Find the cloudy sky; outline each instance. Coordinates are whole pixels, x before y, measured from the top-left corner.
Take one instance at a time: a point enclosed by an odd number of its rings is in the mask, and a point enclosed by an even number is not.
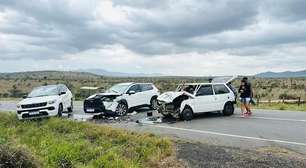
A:
[[[306,0],[264,0],[260,1],[240,0],[111,0],[0,0],[0,72],[24,71],[33,70],[69,70],[93,68],[101,68],[113,71],[152,73],[161,73],[171,75],[220,75],[243,74],[254,74],[265,71],[306,70]]]

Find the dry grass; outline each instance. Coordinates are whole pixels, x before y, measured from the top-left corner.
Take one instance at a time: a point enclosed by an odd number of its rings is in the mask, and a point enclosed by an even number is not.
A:
[[[53,118],[44,120],[32,121],[26,121],[22,122],[17,120],[15,114],[0,113],[0,144],[16,147],[23,146],[32,155],[38,163],[42,163],[42,167],[129,167],[151,167],[160,161],[166,158],[174,155],[174,144],[168,139],[157,137],[151,134],[140,134],[93,124],[65,120],[58,118]]]

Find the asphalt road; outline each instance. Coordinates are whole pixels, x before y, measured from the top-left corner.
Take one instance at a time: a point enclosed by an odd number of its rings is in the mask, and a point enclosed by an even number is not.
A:
[[[155,133],[161,135],[188,141],[209,143],[209,144],[225,146],[237,147],[245,149],[256,149],[264,147],[279,147],[289,149],[306,155],[306,112],[281,111],[269,110],[254,110],[254,115],[249,118],[240,118],[238,110],[236,111],[235,115],[229,117],[225,117],[219,114],[213,113],[207,113],[196,116],[194,120],[186,122],[184,121],[178,121],[171,124],[167,123],[153,124],[137,124],[134,120],[145,118],[147,110],[143,110],[132,116],[133,120],[129,122],[116,122],[106,123],[109,125],[135,131]],[[75,102],[75,109],[73,114],[75,118],[84,118],[85,120],[91,117],[83,113],[81,102]],[[16,102],[0,102],[0,111],[15,111]],[[153,115],[158,115],[155,111]],[[106,124],[103,121],[99,123]]]

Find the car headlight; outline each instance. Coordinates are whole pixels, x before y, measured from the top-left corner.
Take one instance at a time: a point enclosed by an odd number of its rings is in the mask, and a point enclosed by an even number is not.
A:
[[[21,105],[19,104],[17,104],[17,108],[21,108]]]
[[[56,100],[52,100],[48,101],[48,104],[52,104],[56,103]]]

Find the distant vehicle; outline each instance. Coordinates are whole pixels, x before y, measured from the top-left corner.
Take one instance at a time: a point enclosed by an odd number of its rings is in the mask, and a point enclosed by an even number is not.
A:
[[[121,83],[115,85],[108,89],[105,93],[101,93],[95,94],[87,98],[84,102],[84,112],[92,114],[101,114],[117,116],[122,116],[127,114],[132,109],[136,109],[142,107],[149,107],[152,109],[157,109],[158,107],[157,98],[160,93],[158,89],[151,83]]]
[[[48,85],[35,88],[26,96],[25,95],[24,99],[17,104],[17,115],[19,120],[26,119],[39,118],[51,116],[62,116],[63,111],[64,112],[72,112],[73,110],[73,96],[71,92],[66,86],[62,84],[57,84],[59,85]]]
[[[235,96],[234,92],[228,85],[229,82],[235,78],[230,78],[230,79],[216,82],[213,80],[209,83],[190,83],[182,84],[177,87],[176,91],[170,92],[166,92],[162,94],[158,97],[158,103],[160,104],[158,112],[166,116],[179,117],[185,120],[192,120],[195,113],[209,112],[218,111],[222,111],[224,115],[232,115],[234,112]]]

